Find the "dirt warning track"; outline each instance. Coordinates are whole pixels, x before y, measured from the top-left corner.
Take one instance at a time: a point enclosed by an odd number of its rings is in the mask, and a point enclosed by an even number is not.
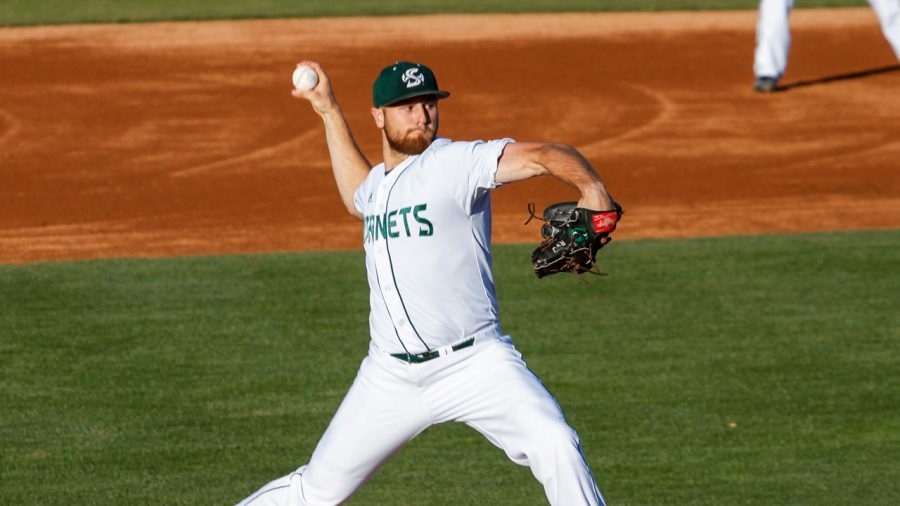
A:
[[[325,66],[362,149],[373,162],[380,161],[380,139],[368,113],[372,80],[382,66],[401,58],[426,62],[453,96],[441,103],[441,135],[459,139],[510,137],[520,140],[551,140],[574,145],[592,161],[627,212],[616,234],[618,239],[899,227],[900,218],[900,69],[870,9],[798,10],[793,13],[794,43],[784,91],[763,97],[751,91],[755,12],[445,16],[108,25],[0,29],[0,263],[107,257],[135,257],[360,247],[360,223],[344,212],[334,186],[320,121],[307,104],[290,97],[290,75],[296,61],[313,58]],[[545,177],[495,191],[495,242],[536,241],[538,226],[523,226],[529,200],[540,208],[556,200],[576,198],[573,190]]]

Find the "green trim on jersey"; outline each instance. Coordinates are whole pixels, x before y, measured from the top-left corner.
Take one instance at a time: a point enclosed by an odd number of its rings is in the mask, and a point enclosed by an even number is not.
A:
[[[395,272],[393,266],[393,261],[390,250],[390,242],[387,237],[384,237],[388,259],[395,290],[400,301],[407,321],[419,340],[429,351],[432,349],[422,338],[410,317],[401,292],[397,282]],[[391,186],[385,200],[385,208],[389,208],[390,197],[396,184],[409,168],[408,165],[397,177]],[[414,216],[415,218],[420,207],[424,210],[426,207],[425,203],[414,207]],[[402,341],[396,328],[396,323],[392,320],[391,322],[405,350],[406,348]],[[425,220],[429,226],[429,235],[433,234],[433,227],[429,221]],[[389,213],[385,213],[386,219]]]

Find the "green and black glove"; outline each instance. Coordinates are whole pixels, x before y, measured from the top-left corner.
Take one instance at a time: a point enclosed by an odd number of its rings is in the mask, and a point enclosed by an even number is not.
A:
[[[600,211],[577,207],[577,202],[562,202],[548,206],[540,218],[544,223],[541,228],[542,241],[532,254],[535,275],[540,278],[561,272],[603,274],[594,270],[597,252],[612,240],[610,235],[614,230],[623,213],[621,206],[614,202],[615,209]],[[534,206],[530,204],[529,209],[532,215],[526,223],[535,217]]]

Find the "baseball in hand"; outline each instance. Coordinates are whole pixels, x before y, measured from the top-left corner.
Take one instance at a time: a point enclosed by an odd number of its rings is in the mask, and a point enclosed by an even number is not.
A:
[[[305,65],[296,66],[292,76],[292,80],[295,88],[300,91],[308,91],[314,88],[318,82],[318,76],[315,70],[309,66]]]

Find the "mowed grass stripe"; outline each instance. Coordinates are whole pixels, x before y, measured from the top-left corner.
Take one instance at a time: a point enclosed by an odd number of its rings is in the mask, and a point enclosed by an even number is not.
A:
[[[614,242],[600,254],[607,277],[535,279],[530,271],[529,246],[495,246],[495,266],[504,328],[564,408],[612,505],[698,504],[889,505],[900,495],[896,479],[900,439],[900,383],[898,379],[900,230],[845,233],[655,241]],[[120,260],[0,266],[0,504],[231,504],[259,486],[305,462],[350,383],[367,346],[367,290],[361,251],[145,260]],[[467,427],[450,424],[429,429],[384,467],[350,504],[434,505],[459,504],[537,505],[547,503],[529,471],[508,462],[504,454]]]
[[[0,0],[0,26],[82,23],[146,22],[152,21],[350,16],[376,16],[444,13],[501,13],[630,11],[756,9],[759,0],[456,0],[449,2],[442,0],[342,0],[337,2],[329,0],[257,0],[253,2],[242,0],[221,0],[214,2],[187,0],[176,2],[169,0],[145,0],[129,2],[118,0],[79,0],[74,6],[72,0]],[[803,3],[802,7],[866,6],[866,0],[811,0]]]

